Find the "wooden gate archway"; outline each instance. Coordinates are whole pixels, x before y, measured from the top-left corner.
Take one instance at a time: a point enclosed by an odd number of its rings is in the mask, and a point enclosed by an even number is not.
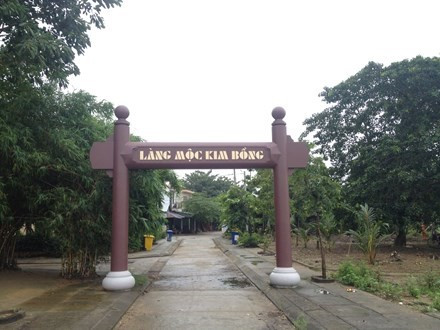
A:
[[[300,280],[300,276],[292,266],[290,226],[290,213],[288,187],[288,174],[294,169],[306,167],[308,160],[308,149],[306,143],[293,141],[286,133],[286,124],[283,120],[286,113],[282,107],[273,108],[272,115],[275,120],[272,124],[272,142],[264,143],[169,143],[129,142],[130,135],[128,118],[129,112],[126,106],[118,106],[115,110],[116,120],[114,124],[114,134],[104,142],[95,142],[90,152],[90,160],[93,169],[104,169],[113,179],[112,229],[111,270],[106,276],[102,284],[105,290],[124,290],[132,288],[136,282],[128,269],[128,230],[129,208],[129,169],[220,169],[243,168],[272,168],[274,173],[274,190],[276,246],[276,266],[270,275],[270,283],[275,286],[282,287],[291,287],[297,285]]]

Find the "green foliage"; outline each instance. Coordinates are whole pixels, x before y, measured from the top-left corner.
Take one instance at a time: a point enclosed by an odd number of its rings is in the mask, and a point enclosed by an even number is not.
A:
[[[258,169],[253,177],[249,180],[247,180],[247,190],[253,194],[256,198],[251,199],[252,205],[249,205],[254,212],[253,219],[256,227],[259,227],[262,232],[274,232],[275,228],[275,214],[274,201],[273,178],[272,170],[264,169]]]
[[[333,239],[333,235],[337,232],[337,228],[338,226],[333,215],[331,214],[325,214],[320,220],[319,226],[321,234],[325,240],[327,249],[330,251],[332,247],[334,242]]]
[[[332,174],[344,182],[344,194],[352,205],[366,202],[370,205],[374,206],[381,218],[386,219],[397,228],[398,234],[394,244],[404,245],[406,241],[405,233],[407,225],[412,221],[432,222],[440,211],[440,200],[434,196],[440,195],[440,112],[438,106],[440,99],[440,59],[417,57],[413,59],[394,63],[386,67],[380,64],[372,62],[355,75],[332,88],[325,88],[321,96],[330,106],[322,112],[314,115],[305,121],[307,128],[302,137],[312,135],[318,147],[317,151],[332,162]]]
[[[386,299],[395,301],[400,299],[403,292],[401,286],[396,284],[387,282],[382,280],[379,275],[370,269],[363,263],[353,263],[349,261],[341,264],[336,274],[334,275],[337,280],[346,285],[350,285],[365,291],[377,294]]]
[[[340,184],[331,178],[327,169],[322,159],[311,157],[307,169],[295,171],[289,181],[289,185],[291,200],[291,208],[296,217],[298,217],[304,221],[308,219],[313,219],[318,220],[323,216],[330,216],[339,205],[341,198],[341,188]]]
[[[436,292],[440,294],[440,273],[439,273],[431,271],[426,273],[420,278],[420,285],[422,289],[423,293],[427,294],[428,293],[432,293]]]
[[[438,311],[440,311],[440,294],[438,294],[434,296],[431,306],[437,310]]]
[[[369,269],[364,263],[353,263],[349,261],[341,264],[336,274],[334,275],[337,280],[346,285],[350,285],[363,290],[370,292],[376,292],[379,284],[380,279],[378,274]]]
[[[221,212],[221,206],[216,198],[212,198],[206,197],[202,194],[195,193],[191,198],[184,202],[183,206],[185,211],[190,213],[193,215],[193,219],[197,221],[198,224],[214,226],[218,225],[220,220]]]
[[[102,256],[107,255],[110,247],[111,225],[111,179],[102,171],[91,170],[89,159],[89,152],[93,141],[104,141],[111,133],[112,128],[111,121],[113,106],[107,102],[99,102],[92,96],[83,92],[63,94],[48,85],[19,95],[12,101],[0,98],[0,103],[3,109],[0,120],[0,154],[2,158],[0,165],[0,180],[1,184],[0,207],[4,215],[0,219],[0,232],[2,244],[0,248],[0,269],[14,267],[13,250],[19,229],[25,226],[29,228],[33,225],[39,230],[59,238],[63,262],[62,274],[66,277],[85,277],[94,275],[96,264]],[[149,230],[156,231],[164,222],[160,209],[165,184],[163,180],[167,175],[159,170],[134,173],[131,177],[130,204],[130,241],[132,246],[141,247],[142,237]]]
[[[0,4],[0,90],[8,85],[16,87],[21,82],[26,82],[32,84],[43,84],[46,80],[65,86],[67,85],[67,77],[72,74],[78,74],[79,70],[74,61],[76,54],[83,54],[86,48],[91,45],[87,34],[91,27],[104,28],[104,23],[101,14],[102,9],[121,5],[122,0],[103,0],[97,1],[87,0],[83,1],[69,0],[60,1],[56,0],[41,1],[33,0],[22,1],[14,0],[3,0]]]
[[[251,233],[255,231],[255,224],[253,220],[254,211],[252,207],[255,196],[247,191],[236,186],[232,186],[224,195],[220,196],[220,202],[222,206],[222,220],[224,224],[228,226],[229,229],[234,230],[238,230],[243,233],[247,232]]]
[[[417,280],[413,277],[410,277],[407,281],[405,285],[406,289],[411,296],[415,298],[419,298],[422,292],[422,291]]]
[[[138,251],[142,249],[144,236],[146,234],[151,234],[155,236],[157,241],[163,234],[163,226],[167,223],[161,211],[162,204],[166,186],[166,182],[173,182],[177,181],[174,172],[166,170],[144,170],[142,171],[133,171],[130,180],[130,210],[129,233],[129,247],[131,250]]]
[[[307,245],[310,239],[311,239],[310,234],[311,227],[304,227],[304,225],[301,227],[294,227],[293,232],[297,235],[302,239],[304,246],[304,248],[307,248]]]
[[[261,241],[263,252],[262,250],[263,254],[266,254],[268,251],[269,247],[273,241],[274,239],[272,235],[267,233],[266,233],[261,237]]]
[[[357,242],[359,247],[367,256],[369,264],[374,264],[376,255],[377,248],[381,242],[385,239],[389,237],[389,235],[384,235],[381,230],[388,225],[375,220],[377,219],[374,210],[366,204],[360,207],[361,208],[357,215],[358,226],[358,230],[349,230],[348,233],[352,235]]]
[[[145,275],[141,275],[133,274],[133,276],[135,280],[135,286],[145,286],[149,281],[147,276]]]
[[[440,273],[429,272],[418,278],[410,277],[404,285],[387,282],[381,279],[379,275],[370,269],[363,263],[355,263],[348,261],[341,264],[337,272],[333,275],[337,280],[346,285],[350,285],[368,292],[376,294],[386,299],[397,301],[401,299],[402,295],[409,295],[415,298],[425,295],[425,298],[430,298],[432,302],[429,308],[430,310],[434,309],[439,310],[440,284]]]
[[[429,307],[430,311],[433,308],[438,311],[440,311],[440,275],[438,272],[434,272],[430,271],[416,278],[410,277],[405,284],[404,287],[411,297],[418,298],[424,296],[431,299],[431,304]]]
[[[253,233],[250,234],[246,232],[241,235],[238,242],[240,246],[248,248],[253,248],[258,247],[262,240],[261,239],[260,235]]]
[[[232,185],[232,181],[225,177],[211,174],[212,171],[205,172],[201,171],[196,171],[186,175],[183,183],[186,189],[203,194],[208,197],[215,197],[221,194],[226,192]]]

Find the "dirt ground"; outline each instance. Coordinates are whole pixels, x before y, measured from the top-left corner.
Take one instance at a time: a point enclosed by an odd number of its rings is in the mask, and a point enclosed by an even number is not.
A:
[[[410,276],[416,276],[431,271],[440,272],[440,247],[436,248],[430,247],[423,239],[413,238],[408,240],[406,247],[397,248],[392,245],[392,241],[386,242],[377,249],[376,264],[370,266],[374,271],[379,271],[382,276],[388,280],[399,283],[405,280]],[[341,235],[335,238],[335,242],[330,251],[326,250],[326,260],[327,268],[330,273],[336,271],[340,263],[347,260],[358,261],[368,261],[366,256],[357,248],[356,244],[352,242],[348,236]],[[292,249],[293,259],[314,269],[321,270],[321,257],[319,249],[317,249],[316,239],[311,239],[305,249],[303,241],[299,238],[297,247],[296,245],[296,238],[294,237],[292,243]]]

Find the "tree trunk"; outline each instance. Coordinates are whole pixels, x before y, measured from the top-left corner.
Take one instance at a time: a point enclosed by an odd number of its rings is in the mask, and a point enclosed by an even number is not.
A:
[[[394,241],[394,245],[399,247],[406,246],[406,232],[404,228],[399,228],[398,235],[396,237]]]
[[[325,253],[324,249],[322,245],[321,233],[319,228],[319,224],[318,223],[317,229],[319,242],[321,255],[322,263],[322,278],[324,279],[328,278],[326,276],[326,266]]]

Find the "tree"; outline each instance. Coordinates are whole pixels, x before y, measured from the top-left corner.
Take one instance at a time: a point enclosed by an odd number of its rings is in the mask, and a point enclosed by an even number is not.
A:
[[[232,181],[225,177],[212,174],[211,175],[212,171],[205,172],[201,171],[196,171],[185,175],[184,184],[185,188],[196,192],[205,194],[208,197],[214,197],[226,192],[233,185]]]
[[[255,196],[247,191],[236,186],[231,186],[231,188],[224,194],[220,196],[220,201],[222,205],[222,219],[230,230],[238,230],[242,232],[247,232],[252,233],[255,231],[254,214],[252,207]]]
[[[0,153],[2,161],[0,165],[0,178],[5,196],[1,209],[5,210],[0,222],[0,235],[3,243],[0,249],[0,268],[14,268],[13,249],[18,230],[24,226],[31,229],[31,225],[48,227],[48,231],[60,237],[63,241],[63,251],[71,251],[71,243],[77,232],[79,236],[75,244],[81,245],[83,241],[102,246],[101,242],[105,240],[109,233],[105,224],[108,218],[109,204],[104,197],[111,189],[110,184],[102,180],[105,174],[92,172],[87,157],[92,141],[102,139],[110,133],[110,118],[113,107],[107,102],[98,102],[91,95],[84,93],[65,95],[48,86],[44,86],[19,95],[12,101],[0,100],[0,104],[3,110],[0,125],[1,136]],[[88,264],[88,257],[84,257],[84,262]],[[58,229],[62,230],[67,236],[61,234]],[[82,264],[87,270],[89,265]],[[85,249],[86,254],[91,252]],[[96,254],[93,248],[92,255]]]
[[[76,55],[81,55],[90,44],[87,33],[92,26],[100,29],[104,27],[104,22],[101,13],[102,9],[121,5],[122,0],[66,0],[62,1],[54,0],[43,1],[39,0],[3,0],[0,5],[0,80],[2,89],[7,85],[17,88],[23,82],[42,85],[46,81],[54,82],[62,86],[67,86],[67,77],[72,74],[78,75],[79,70],[74,61]]]
[[[215,227],[219,224],[221,212],[221,207],[219,203],[216,198],[209,198],[199,193],[195,193],[191,198],[184,202],[184,210],[192,214],[193,215],[193,219],[205,229],[212,230],[213,225]]]
[[[107,102],[99,102],[92,96],[83,92],[64,94],[48,86],[34,89],[35,95],[30,93],[16,100],[20,106],[13,102],[0,103],[5,111],[0,122],[1,139],[0,146],[1,159],[0,166],[0,213],[0,269],[14,267],[13,251],[18,231],[24,226],[30,229],[32,225],[52,236],[56,236],[60,242],[63,262],[62,273],[64,277],[86,277],[95,275],[95,266],[99,259],[109,253],[111,226],[111,179],[102,171],[96,171],[91,168],[89,160],[89,152],[93,142],[105,140],[111,133],[113,126],[111,120],[114,106]],[[140,247],[142,237],[148,230],[160,227],[165,222],[160,209],[166,181],[176,180],[175,175],[169,171],[138,171],[131,176],[130,200],[130,239],[131,247]],[[22,118],[19,122],[13,119],[18,115]],[[12,107],[15,114],[9,116]]]
[[[325,215],[331,216],[335,209],[339,207],[341,200],[341,186],[336,180],[332,179],[326,166],[321,158],[315,157],[311,157],[308,166],[303,170],[295,171],[289,180],[289,188],[290,192],[292,213],[303,220],[311,219],[318,220]]]
[[[388,227],[386,225],[376,220],[376,216],[375,211],[366,204],[361,206],[357,214],[358,230],[350,230],[348,231],[355,239],[358,243],[359,247],[367,256],[370,264],[375,264],[376,250],[380,243],[385,239],[389,237],[389,235],[384,235],[382,232],[384,227]]]
[[[353,205],[367,202],[377,210],[378,215],[394,224],[398,233],[394,244],[403,246],[406,242],[406,227],[409,221],[417,221],[432,222],[440,212],[440,201],[437,197],[440,193],[440,59],[417,57],[413,59],[394,63],[387,67],[372,62],[354,76],[332,88],[325,88],[321,96],[330,106],[322,112],[314,115],[305,121],[307,128],[302,138],[312,135],[320,153],[332,162],[332,174],[343,182],[345,194]]]
[[[252,208],[254,211],[254,223],[267,233],[273,233],[275,229],[275,216],[274,197],[273,174],[272,170],[266,169],[257,169],[255,175],[246,182],[246,189],[253,194],[256,198],[251,199],[252,204]]]

